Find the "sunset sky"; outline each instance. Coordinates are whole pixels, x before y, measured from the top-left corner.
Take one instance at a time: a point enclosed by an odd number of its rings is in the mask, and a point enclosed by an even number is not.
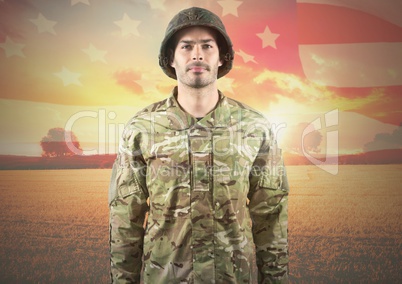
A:
[[[367,150],[397,149],[402,147],[402,69],[402,1],[348,0],[283,0],[249,1],[121,0],[0,0],[0,132],[0,154],[41,156],[40,141],[50,128],[59,127],[72,129],[87,154],[111,154],[116,152],[119,134],[123,126],[137,111],[154,102],[168,97],[176,82],[164,75],[158,64],[159,48],[168,22],[178,11],[193,6],[200,6],[211,10],[221,17],[233,42],[236,55],[233,70],[218,81],[220,90],[227,96],[239,100],[264,113],[272,123],[280,143],[285,149],[289,139],[302,139],[292,136],[298,124],[311,124],[323,134],[322,151],[334,151],[327,145],[335,145],[326,139],[327,133],[337,131],[339,140],[337,146],[340,154],[357,153]],[[337,116],[328,122],[327,112]]]

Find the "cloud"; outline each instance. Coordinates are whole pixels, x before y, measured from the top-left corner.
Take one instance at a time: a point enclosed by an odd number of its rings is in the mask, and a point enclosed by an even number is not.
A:
[[[143,92],[142,88],[136,81],[141,79],[141,74],[131,69],[126,69],[124,70],[116,71],[113,75],[113,77],[117,83],[119,85],[124,87],[134,93],[139,94]]]
[[[333,91],[329,90],[326,86],[320,85],[302,78],[296,75],[292,74],[268,70],[265,70],[253,79],[255,83],[260,85],[262,84],[266,85],[275,86],[280,93],[287,96],[296,97],[300,99],[306,99],[310,101],[323,100],[333,97],[335,95]]]
[[[285,138],[282,143],[282,147],[289,151],[296,152],[303,154],[303,152],[311,152],[320,153],[321,151],[320,145],[323,140],[323,135],[319,131],[315,129],[314,125],[307,122],[303,122],[294,126],[290,126],[286,128],[286,134]],[[313,130],[306,135],[304,134],[307,129]]]
[[[364,107],[377,104],[384,101],[390,91],[394,91],[383,88],[363,88],[363,90],[358,88],[338,88],[322,85],[308,80],[297,75],[269,70],[264,70],[253,77],[253,82],[260,88],[260,92],[268,92],[277,96],[291,98],[297,102],[304,105],[312,110],[317,108],[327,111],[331,109],[337,108],[345,111],[362,109]],[[367,113],[372,113],[371,111]]]
[[[365,143],[364,149],[366,152],[371,151],[381,150],[388,149],[398,149],[402,148],[402,122],[399,127],[395,129],[392,133],[379,133],[375,135],[374,140],[366,144]]]

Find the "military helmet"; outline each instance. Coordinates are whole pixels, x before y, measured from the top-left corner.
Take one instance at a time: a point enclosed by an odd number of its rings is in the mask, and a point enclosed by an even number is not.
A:
[[[175,71],[173,67],[171,67],[170,63],[171,58],[168,50],[170,41],[175,33],[185,28],[193,26],[203,26],[211,28],[217,31],[219,36],[223,39],[220,47],[220,58],[223,62],[222,66],[219,67],[217,77],[219,78],[227,74],[231,70],[234,57],[234,53],[231,41],[220,18],[216,15],[208,10],[197,7],[193,7],[181,11],[176,15],[172,19],[169,23],[165,33],[165,37],[161,45],[159,57],[159,64],[166,75],[174,79],[177,79]]]

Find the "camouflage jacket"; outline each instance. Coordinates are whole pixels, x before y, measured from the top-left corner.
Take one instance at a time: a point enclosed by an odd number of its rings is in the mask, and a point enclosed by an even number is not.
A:
[[[199,121],[182,110],[178,104],[174,93],[170,98],[152,105],[141,111],[130,120],[124,131],[117,158],[114,164],[109,192],[111,272],[112,281],[116,283],[252,283],[286,283],[288,278],[287,212],[288,185],[280,151],[277,147],[268,123],[261,114],[242,104],[220,94],[220,99],[216,108]]]

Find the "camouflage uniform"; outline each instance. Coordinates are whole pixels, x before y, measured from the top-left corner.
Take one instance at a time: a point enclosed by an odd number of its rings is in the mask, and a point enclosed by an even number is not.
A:
[[[182,110],[176,99],[177,87],[172,96],[165,100],[151,105],[134,116],[125,128],[118,155],[114,165],[109,193],[111,269],[112,281],[120,283],[222,283],[286,283],[288,276],[287,213],[288,185],[280,151],[277,147],[267,122],[262,115],[248,107],[219,93],[220,99],[216,108],[199,121]],[[147,212],[149,217],[143,227]],[[256,260],[258,272],[254,269]]]

